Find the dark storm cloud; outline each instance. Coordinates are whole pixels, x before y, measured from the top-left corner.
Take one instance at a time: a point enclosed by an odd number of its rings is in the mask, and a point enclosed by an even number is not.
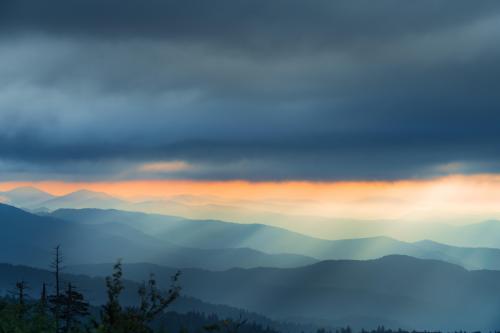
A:
[[[104,2],[99,0],[75,1],[54,0],[49,2],[18,0],[2,1],[0,19],[4,28],[13,31],[41,31],[53,34],[73,36],[77,34],[100,38],[117,37],[162,38],[227,43],[229,47],[257,45],[267,51],[275,51],[302,43],[328,46],[332,44],[372,43],[415,34],[430,33],[436,30],[468,23],[481,17],[493,14],[498,8],[497,1],[483,1],[479,2],[427,0],[407,3],[403,6],[397,0],[377,2],[369,1],[334,1],[322,0],[312,3],[294,0],[222,0],[214,1],[192,0],[178,0],[170,1],[154,0],[146,2],[138,0],[109,0]],[[275,46],[269,42],[283,42]]]
[[[401,4],[395,1],[149,1],[49,1],[1,1],[0,7],[0,171],[3,179],[56,178],[89,180],[94,179],[159,177],[168,178],[277,180],[286,179],[394,179],[412,177],[429,177],[450,173],[499,172],[500,137],[500,44],[500,4],[496,1],[423,1]],[[144,171],[141,166],[150,162],[182,160],[192,166],[184,170]]]

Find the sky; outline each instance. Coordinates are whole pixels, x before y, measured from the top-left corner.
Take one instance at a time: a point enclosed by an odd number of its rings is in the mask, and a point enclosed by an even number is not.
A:
[[[0,182],[4,188],[18,183],[48,186],[56,193],[79,187],[99,188],[120,196],[167,195],[173,186],[190,195],[202,195],[211,188],[211,195],[233,193],[230,200],[242,200],[255,191],[264,204],[267,192],[280,191],[280,200],[294,199],[297,192],[303,205],[309,200],[322,203],[306,212],[324,211],[327,215],[353,215],[360,208],[340,211],[327,208],[342,201],[339,195],[324,195],[323,188],[356,188],[356,200],[373,196],[373,187],[391,188],[396,192],[412,184],[402,199],[417,205],[419,188],[433,189],[461,178],[459,189],[465,197],[474,192],[478,179],[488,179],[488,190],[477,196],[479,203],[466,202],[467,214],[483,210],[485,216],[498,213],[488,200],[500,191],[496,181],[500,170],[500,43],[500,3],[496,1],[459,1],[421,0],[400,5],[399,1],[305,1],[283,0],[151,1],[125,0],[49,1],[8,0],[0,2]],[[389,206],[378,204],[369,216],[400,216],[396,202]],[[444,212],[459,211],[450,199],[439,197]],[[145,183],[153,194],[144,193]]]

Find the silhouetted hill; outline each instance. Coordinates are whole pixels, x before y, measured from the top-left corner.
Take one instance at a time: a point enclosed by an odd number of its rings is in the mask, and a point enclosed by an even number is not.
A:
[[[321,259],[373,259],[392,254],[399,254],[412,256],[425,259],[436,259],[458,264],[469,269],[500,269],[500,249],[480,248],[462,248],[426,241],[411,243],[400,241],[386,237],[378,237],[332,241],[315,238],[299,234],[285,229],[259,224],[241,224],[210,220],[191,220],[170,216],[113,210],[87,209],[78,210],[66,209],[54,211],[51,216],[75,222],[97,225],[112,223],[137,229],[161,241],[173,242],[181,246],[210,249],[221,248],[250,248],[268,253],[295,253]]]
[[[498,311],[500,307],[500,271],[468,271],[456,265],[434,260],[423,260],[405,256],[389,256],[377,260],[361,261],[326,261],[304,267],[285,269],[267,268],[235,269],[219,272],[212,272],[195,269],[183,269],[182,282],[185,293],[210,303],[223,304],[259,312],[280,320],[295,320],[325,322],[335,325],[353,325],[358,328],[360,323],[366,323],[368,319],[390,327],[395,325],[417,329],[468,330],[493,330],[500,326]],[[139,281],[145,278],[147,272],[151,271],[163,282],[173,273],[174,269],[145,264],[125,265],[124,272],[128,278]],[[109,270],[110,265],[70,267],[73,272],[86,272],[100,275]]]
[[[39,208],[43,202],[50,200],[54,198],[54,196],[50,194],[33,187],[19,187],[9,191],[0,192],[0,197],[4,198],[3,202],[7,204],[15,205],[16,206],[31,209]]]
[[[104,193],[86,190],[78,190],[80,191],[73,192],[66,195],[55,197],[49,200],[40,203],[40,206],[45,207],[52,210],[57,209],[62,207],[71,208],[114,208],[125,207],[127,203],[124,201]]]
[[[90,225],[66,221],[49,216],[40,216],[32,214],[11,206],[0,204],[0,262],[5,262],[23,264],[44,268],[50,257],[52,248],[59,243],[63,248],[67,262],[71,264],[113,262],[119,257],[129,262],[148,262],[179,267],[197,267],[209,269],[225,269],[233,267],[256,267],[261,266],[284,267],[292,267],[308,264],[317,261],[313,258],[291,254],[268,254],[247,248],[227,249],[199,249],[180,246],[172,243],[167,240],[160,240],[127,225],[114,223]]]
[[[168,309],[178,314],[188,314],[193,312],[210,316],[214,315],[225,319],[229,318],[236,319],[242,318],[247,319],[249,323],[254,323],[284,332],[296,333],[305,332],[316,332],[317,325],[294,323],[283,323],[272,320],[256,312],[250,312],[244,309],[219,304],[219,305],[208,303],[182,293],[181,297],[174,302]],[[37,300],[41,292],[41,286],[46,282],[48,294],[53,293],[53,283],[54,277],[53,273],[47,270],[18,265],[0,264],[0,297],[9,295],[17,281],[25,281],[28,287],[27,295],[29,300]],[[61,274],[63,286],[70,282],[82,293],[92,306],[96,307],[105,303],[107,299],[104,277],[89,277],[83,274]],[[124,306],[137,306],[140,300],[137,291],[143,281],[135,282],[124,278],[124,289],[120,298],[120,303]],[[169,325],[172,318],[177,318],[187,324],[186,318],[170,313],[167,317]],[[208,320],[206,324],[214,324],[213,318]],[[174,325],[169,327],[175,332],[178,327]],[[113,272],[110,270],[104,274],[108,275]],[[170,276],[166,279],[165,283],[170,281]],[[146,281],[149,277],[149,271],[147,275]],[[162,315],[160,319],[166,319]]]

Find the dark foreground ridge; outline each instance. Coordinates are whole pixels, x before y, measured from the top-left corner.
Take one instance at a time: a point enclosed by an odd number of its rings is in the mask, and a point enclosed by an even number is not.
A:
[[[8,295],[0,299],[0,332],[64,332],[118,333],[127,332],[208,332],[212,331],[235,332],[286,332],[290,333],[311,332],[329,333],[372,332],[441,332],[437,330],[400,330],[389,329],[379,326],[376,330],[368,331],[354,327],[339,329],[340,325],[325,325],[326,329],[310,326],[281,323],[256,316],[251,313],[241,311],[238,317],[233,314],[226,317],[222,310],[217,314],[209,312],[219,309],[214,307],[202,312],[193,311],[177,312],[176,303],[193,302],[188,298],[180,296],[180,285],[185,284],[187,289],[198,283],[191,279],[194,273],[207,283],[206,288],[212,283],[214,294],[222,292],[214,279],[205,274],[216,274],[229,288],[228,279],[220,274],[229,274],[238,279],[243,277],[242,273],[249,271],[259,272],[280,271],[275,269],[231,270],[224,272],[204,272],[200,270],[187,270],[181,274],[174,270],[157,271],[157,276],[162,283],[157,283],[155,275],[150,275],[140,283],[122,279],[130,272],[133,279],[140,279],[134,268],[139,268],[144,272],[145,266],[132,265],[123,270],[120,262],[107,270],[114,273],[106,278],[89,278],[83,275],[59,275],[57,266],[60,261],[56,255],[53,264],[53,272],[21,266],[1,265],[2,288],[15,277],[26,276],[27,280],[17,280],[9,285]],[[392,256],[366,264],[375,264],[382,262],[397,262],[403,265],[430,265],[441,271],[443,262],[431,262],[398,256]],[[359,263],[351,261],[332,261],[316,264],[300,270],[313,270],[340,265],[355,266]],[[466,270],[446,263],[445,270],[457,273],[469,274]],[[457,330],[454,332],[464,332],[467,330]],[[293,270],[285,270],[290,274]]]

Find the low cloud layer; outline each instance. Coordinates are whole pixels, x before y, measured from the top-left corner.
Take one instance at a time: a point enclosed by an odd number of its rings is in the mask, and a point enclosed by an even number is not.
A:
[[[63,1],[39,2],[19,0],[0,3],[0,180],[93,180],[159,178],[278,180],[320,180],[425,178],[452,173],[499,173],[500,163],[497,152],[500,148],[500,45],[500,4],[495,1],[420,1],[401,7],[395,1],[363,2],[341,1],[150,1]],[[143,168],[147,165],[177,165],[189,166],[182,168]]]

